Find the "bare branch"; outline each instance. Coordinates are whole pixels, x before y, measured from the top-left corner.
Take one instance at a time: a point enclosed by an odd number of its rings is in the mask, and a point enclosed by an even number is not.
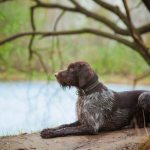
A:
[[[43,68],[45,73],[48,74],[48,71],[46,66],[40,54],[36,51],[32,51],[34,55],[35,54],[37,56]]]
[[[101,6],[106,9],[117,15],[128,27],[128,21],[126,17],[123,12],[122,12],[118,6],[114,6],[104,1],[100,0],[92,0],[94,1]],[[150,23],[148,24],[147,24],[137,28],[135,29],[141,34],[142,34],[146,33],[150,31]],[[131,34],[127,31],[129,30],[123,30],[125,31],[121,34],[125,35],[129,35]],[[137,8],[141,3],[140,1],[136,7]]]
[[[34,11],[37,6],[34,6],[30,8],[30,17],[31,27],[34,32],[36,28],[36,26],[35,28],[34,17]],[[29,44],[28,48],[29,46],[29,60],[33,59],[32,58],[32,55],[33,51],[32,47],[35,36],[36,35],[32,35],[30,40]]]
[[[65,13],[65,10],[63,10],[60,14],[56,20],[55,24],[54,25],[54,31],[56,31],[57,27],[58,24],[61,19]]]
[[[64,6],[65,5],[58,4],[52,3],[54,4],[49,3],[45,3],[41,2],[36,4],[38,5],[36,6],[46,8],[50,9],[48,8],[55,9],[59,9],[67,11],[76,12],[77,11],[76,8]]]
[[[105,37],[106,38],[112,39],[122,43],[134,49],[136,49],[137,48],[134,43],[123,38],[117,35],[112,34],[101,31],[95,29],[83,28],[84,29],[76,30],[65,31],[51,32],[32,32],[20,33],[12,36],[1,41],[0,40],[0,45],[2,45],[6,43],[14,40],[21,37],[33,35],[41,35],[42,37],[51,36],[60,36],[58,35],[62,36],[67,35],[84,34],[92,34]]]
[[[52,9],[58,9],[67,11],[71,12],[78,13],[82,14],[95,20],[104,24],[115,32],[115,33],[128,36],[129,34],[130,36],[130,32],[126,29],[123,29],[117,26],[116,23],[115,23],[104,17],[99,15],[84,8],[79,4],[76,1],[72,0],[72,1],[75,6],[76,7],[68,7],[60,4],[50,3],[42,3],[44,2],[37,3],[37,7]],[[141,34],[143,34],[149,31],[150,31],[150,26],[146,25],[140,28],[143,30],[138,29]],[[126,23],[127,25],[127,22],[125,18],[118,7],[117,6],[115,7],[114,5],[114,11],[117,15],[118,11],[121,18],[122,16],[122,18]]]
[[[129,11],[126,0],[123,0],[124,5],[126,12],[129,24],[129,29],[131,33],[131,35],[132,35],[134,39],[142,40],[139,34],[135,29],[134,24],[133,26],[132,22]]]
[[[60,59],[60,68],[62,69],[64,62],[63,61],[62,54],[60,48],[59,36],[57,36],[56,39],[56,43],[58,55]],[[56,32],[58,24],[61,19],[65,13],[64,9],[60,14],[56,20],[55,24],[54,25],[54,31]]]
[[[131,33],[131,35],[133,38],[139,50],[139,54],[140,52],[142,56],[147,60],[149,60],[150,56],[148,49],[145,45],[142,39],[142,38],[138,32],[135,28],[133,24],[132,23],[131,17],[130,16],[129,9],[127,5],[127,1],[125,0],[123,0],[124,8],[125,6],[126,14],[128,19],[129,25],[129,29]]]
[[[77,10],[79,11],[77,12],[84,14],[86,16],[96,20],[96,21],[100,22],[104,24],[116,33],[121,34],[126,30],[124,29],[123,29],[116,25],[117,24],[107,18],[104,17],[88,10],[80,5],[77,1],[73,0],[70,1],[75,5]]]
[[[45,8],[56,9],[60,9],[62,10],[74,12],[82,14],[95,20],[104,24],[111,29],[116,33],[121,34],[125,32],[127,32],[127,30],[121,28],[116,25],[115,23],[108,19],[104,17],[94,13],[84,8],[76,2],[74,2],[71,0],[75,5],[76,6],[75,8],[71,7],[69,7],[59,4],[45,3],[41,2],[36,5],[39,7]]]
[[[143,79],[149,76],[150,74],[150,70],[148,70],[148,71],[144,73],[140,76],[133,79],[133,87],[134,89],[138,81]]]
[[[128,25],[127,19],[123,12],[122,12],[118,6],[114,6],[104,1],[100,0],[92,0],[104,8],[110,11],[115,14],[127,25]]]
[[[15,0],[0,0],[0,3],[13,1]]]
[[[150,1],[148,0],[142,0],[145,5],[150,12]]]
[[[136,29],[140,34],[144,34],[150,32],[150,23],[147,24],[137,28]]]

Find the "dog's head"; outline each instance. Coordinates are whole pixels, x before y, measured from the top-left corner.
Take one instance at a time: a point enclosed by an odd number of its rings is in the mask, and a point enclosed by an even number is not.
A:
[[[82,88],[83,87],[94,77],[95,73],[88,63],[80,61],[74,63],[72,63],[68,66],[66,70],[60,71],[59,72],[55,74],[55,76],[58,82],[64,87],[68,86],[69,87],[74,86],[78,88]]]

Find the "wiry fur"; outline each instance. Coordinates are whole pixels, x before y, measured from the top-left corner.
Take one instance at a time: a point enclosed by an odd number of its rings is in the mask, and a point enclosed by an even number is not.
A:
[[[149,110],[150,112],[150,92],[144,92],[139,96],[138,101],[138,105],[144,109],[145,110]]]
[[[127,125],[129,122],[130,113],[128,109],[121,109],[119,108],[114,110],[114,104],[115,100],[114,93],[110,90],[104,90],[100,93],[101,92],[96,92],[89,95],[85,95],[83,96],[78,98],[77,105],[77,110],[78,118],[80,122],[87,125],[87,126],[91,126],[94,130],[96,132],[104,130],[115,130]]]
[[[75,86],[77,88],[78,94],[78,100],[76,105],[77,113],[78,120],[72,124],[66,125],[62,125],[62,126],[50,129],[44,129],[41,133],[42,138],[49,138],[61,136],[76,135],[83,135],[96,134],[100,131],[107,131],[120,129],[126,126],[130,126],[130,123],[136,120],[137,126],[140,127],[144,127],[145,124],[147,127],[150,122],[150,92],[141,90],[131,91],[117,92],[110,90],[100,82],[98,80],[98,76],[93,70],[88,63],[84,62],[76,62],[69,65],[67,69],[59,72],[55,75],[57,80],[63,88]],[[145,118],[143,118],[143,111],[145,115]]]

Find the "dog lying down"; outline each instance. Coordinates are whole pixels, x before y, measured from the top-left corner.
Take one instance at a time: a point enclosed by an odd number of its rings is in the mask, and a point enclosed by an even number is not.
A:
[[[51,138],[72,135],[93,135],[99,132],[104,131],[110,131],[117,130],[128,127],[134,127],[136,123],[136,125],[140,128],[147,126],[150,121],[150,91],[140,90],[117,92],[109,89],[98,80],[98,76],[90,66],[87,62],[78,61],[80,62],[71,63],[66,70],[60,71],[54,75],[62,87],[71,87],[73,86],[77,88],[78,92],[78,99],[76,104],[76,108],[78,120],[75,122],[70,124],[64,125],[54,128],[44,129],[41,133],[41,138]]]

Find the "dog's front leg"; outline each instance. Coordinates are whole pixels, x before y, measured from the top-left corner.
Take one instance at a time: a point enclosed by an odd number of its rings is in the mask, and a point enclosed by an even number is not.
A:
[[[68,127],[75,127],[80,125],[80,123],[81,122],[78,121],[68,124],[61,125],[57,127],[53,128],[47,128],[42,130],[42,132],[46,132],[51,130],[52,131],[62,129]]]
[[[61,125],[55,128],[52,128],[55,130],[64,128],[69,127],[75,127],[81,124],[79,123],[81,122],[78,121],[68,124]]]
[[[42,131],[41,133],[41,137],[44,138],[49,138],[60,137],[72,135],[89,135],[98,133],[96,132],[95,132],[93,128],[88,126],[82,125],[75,127],[68,127],[56,130],[50,130]]]

